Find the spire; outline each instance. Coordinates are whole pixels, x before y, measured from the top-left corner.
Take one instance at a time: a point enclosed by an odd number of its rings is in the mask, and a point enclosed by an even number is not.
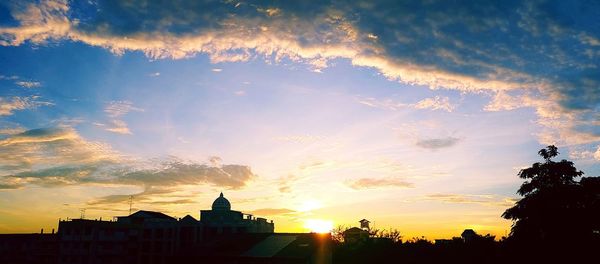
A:
[[[224,197],[222,191],[220,194],[220,197]]]

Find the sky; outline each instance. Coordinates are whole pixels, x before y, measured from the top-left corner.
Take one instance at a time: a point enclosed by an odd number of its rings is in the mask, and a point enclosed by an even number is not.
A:
[[[500,215],[518,199],[519,170],[541,160],[536,151],[550,144],[558,145],[561,159],[569,159],[588,176],[600,175],[600,4],[595,1],[396,1],[78,1],[44,0],[36,1],[0,1],[0,233],[24,233],[56,228],[59,219],[80,218],[105,219],[129,214],[130,196],[133,210],[157,210],[178,218],[188,214],[198,219],[200,210],[208,209],[222,191],[232,204],[232,209],[274,220],[276,232],[309,232],[317,226],[356,226],[365,217],[378,229],[398,229],[405,238],[425,236],[431,239],[458,236],[465,228],[503,237],[512,225]]]

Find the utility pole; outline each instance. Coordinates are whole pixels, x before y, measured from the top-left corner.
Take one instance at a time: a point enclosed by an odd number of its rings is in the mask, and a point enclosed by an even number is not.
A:
[[[85,219],[85,213],[86,209],[85,208],[81,208],[80,210],[81,214],[80,215],[80,219]]]

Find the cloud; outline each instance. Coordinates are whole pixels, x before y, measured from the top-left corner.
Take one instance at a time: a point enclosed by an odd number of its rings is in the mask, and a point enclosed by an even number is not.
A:
[[[594,151],[584,150],[569,150],[569,158],[572,159],[585,159],[596,158],[594,157],[596,153]],[[600,151],[598,154],[600,155]]]
[[[122,120],[123,116],[132,111],[138,112],[142,112],[145,110],[140,108],[133,106],[133,103],[129,101],[110,101],[105,107],[104,112],[112,119],[109,121],[109,125],[105,130],[116,133],[121,134],[127,134],[131,135],[132,133],[129,128],[126,122]]]
[[[450,103],[450,99],[447,97],[436,96],[431,98],[426,98],[412,104],[397,102],[391,99],[383,99],[383,100],[370,97],[366,98],[362,98],[360,97],[357,99],[360,104],[366,105],[370,107],[389,110],[396,111],[409,108],[416,109],[442,110],[447,112],[451,112],[455,109],[456,105]]]
[[[261,216],[265,216],[282,215],[287,215],[296,213],[296,211],[294,210],[283,208],[260,208],[262,209],[257,209],[250,212],[249,213],[249,214]]]
[[[158,168],[147,169],[129,168],[124,170],[108,181],[122,184],[156,186],[167,186],[192,185],[202,183],[209,183],[214,185],[236,189],[243,187],[250,180],[255,177],[249,166],[229,164],[231,165],[223,165],[216,167],[204,164],[191,163],[187,163],[179,161],[167,161],[161,163]]]
[[[15,75],[9,76],[4,75],[0,75],[0,80],[18,80],[19,78],[19,77]]]
[[[391,177],[386,178],[362,178],[355,180],[347,182],[346,185],[353,189],[358,190],[366,189],[389,188],[412,188],[414,185],[411,183],[404,180]]]
[[[560,95],[556,93],[552,94],[553,99],[545,97],[536,92],[507,93],[503,92],[498,92],[493,97],[489,104],[484,107],[484,110],[493,112],[498,111],[508,111],[526,107],[534,108],[539,119],[535,122],[542,130],[537,134],[539,141],[543,144],[561,144],[572,145],[585,144],[600,141],[600,133],[594,131],[598,128],[597,117],[598,113],[592,111],[582,110],[573,110],[569,111],[563,108],[560,103]]]
[[[386,99],[380,100],[372,97],[364,98],[358,97],[360,98],[357,98],[358,103],[371,107],[376,108],[389,110],[396,111],[408,107],[408,104],[397,102],[391,99]]]
[[[95,9],[99,12],[89,19],[74,19],[68,14],[86,15],[62,1],[42,1],[41,3],[13,9],[12,16],[22,24],[17,27],[0,29],[4,45],[22,45],[26,40],[39,45],[54,39],[68,39],[106,48],[118,54],[128,51],[142,51],[152,58],[184,58],[200,53],[207,53],[213,62],[230,61],[243,61],[253,58],[255,54],[271,57],[278,61],[285,58],[308,63],[317,71],[327,66],[327,61],[336,58],[350,58],[355,65],[377,68],[389,78],[409,83],[426,85],[434,88],[441,87],[465,90],[495,89],[509,89],[524,86],[513,81],[509,71],[501,67],[479,63],[478,67],[493,71],[493,76],[471,76],[436,65],[423,63],[421,57],[407,57],[406,54],[421,54],[413,52],[397,54],[383,41],[390,37],[380,32],[374,34],[372,29],[353,18],[353,12],[359,12],[376,22],[380,22],[375,14],[388,8],[383,6],[381,10],[364,10],[359,6],[348,5],[356,10],[336,10],[333,3],[314,4],[298,9],[293,4],[267,8],[259,3],[235,7],[235,3],[223,2],[184,1],[176,4],[161,4],[152,1],[143,5],[100,1]],[[111,14],[127,13],[127,23],[118,23]],[[445,52],[438,51],[426,55],[440,54],[444,58],[458,57],[445,47]],[[157,14],[157,16],[143,16],[149,13]],[[182,9],[187,11],[183,16]]]
[[[186,204],[191,204],[197,202],[191,199],[175,199],[177,200],[173,200],[155,201],[149,202],[149,204],[156,205],[169,205]]]
[[[0,141],[0,170],[3,174],[1,180],[22,183],[27,183],[29,179],[16,175],[23,175],[30,174],[34,177],[42,178],[40,173],[44,172],[50,176],[43,180],[48,182],[55,181],[67,182],[71,177],[75,182],[80,174],[84,177],[83,173],[100,165],[118,164],[120,156],[107,145],[97,142],[90,142],[83,139],[71,128],[45,128],[31,130],[8,136]]]
[[[20,77],[15,75],[8,76],[2,75],[0,75],[0,80],[12,80],[17,85],[26,88],[37,88],[42,86],[42,83],[37,81],[22,80],[24,79]]]
[[[425,200],[429,200],[440,201],[446,203],[469,204],[478,204],[488,206],[508,207],[513,206],[518,199],[509,197],[499,197],[495,195],[475,195],[453,194],[432,194],[424,197]]]
[[[274,137],[273,139],[276,141],[290,143],[307,144],[316,142],[320,141],[324,139],[324,137],[320,136],[310,135],[306,134],[308,135],[294,135],[284,136]]]
[[[22,87],[29,88],[34,88],[41,87],[41,83],[40,82],[28,81],[18,81],[14,83]]]
[[[173,196],[181,198],[181,194],[173,195],[175,191],[173,188],[157,187],[147,187],[144,191],[130,194],[123,194],[109,195],[94,199],[86,203],[87,207],[85,208],[97,208],[93,206],[100,206],[124,204],[131,202],[137,204],[164,205],[181,204],[186,204],[195,203],[191,195],[187,195],[191,198],[172,199]]]
[[[8,126],[4,127],[1,127],[0,130],[0,136],[8,135],[12,135],[21,133],[25,131],[25,129],[19,126],[13,126],[9,127]]]
[[[249,166],[232,164],[206,164],[188,161],[182,161],[174,157],[167,159],[146,161],[128,157],[114,150],[108,145],[98,142],[85,141],[73,128],[63,127],[29,130],[0,140],[0,183],[3,188],[19,188],[32,184],[43,186],[57,186],[89,184],[139,186],[149,190],[157,187],[166,188],[173,188],[183,185],[211,185],[234,189],[238,189],[244,187],[248,181],[252,180],[255,176]]]
[[[278,179],[278,183],[279,189],[278,187],[279,192],[284,193],[289,193],[293,190],[291,188],[297,181],[301,180],[301,177],[291,174],[289,174],[289,175],[281,177]]]
[[[132,111],[143,112],[144,110],[140,108],[134,107],[132,102],[128,101],[110,101],[105,107],[104,112],[110,117],[114,118],[118,118]]]
[[[14,114],[15,111],[30,109],[34,109],[41,106],[49,106],[53,105],[52,103],[38,100],[40,96],[35,96],[23,97],[13,96],[15,97],[8,98],[4,97],[0,97],[0,116],[8,116]]]
[[[420,101],[413,105],[412,106],[417,109],[443,110],[448,112],[452,112],[455,108],[455,105],[451,104],[448,97],[442,97],[436,96],[432,98],[427,98]]]
[[[425,139],[421,139],[416,142],[416,145],[423,148],[435,150],[445,148],[451,147],[457,144],[460,140],[459,138],[451,137],[448,137],[444,138],[437,138]]]
[[[43,0],[39,2],[12,5],[11,14],[18,25],[0,28],[0,45],[44,45],[49,42],[67,40],[105,48],[116,54],[139,50],[154,59],[170,58],[177,59],[190,57],[200,53],[208,55],[212,62],[245,61],[258,58],[278,62],[284,59],[307,64],[315,71],[326,68],[333,59],[348,59],[353,65],[373,68],[390,80],[437,89],[452,89],[464,92],[496,92],[524,91],[537,95],[540,101],[552,101],[559,110],[553,114],[567,116],[568,125],[549,129],[561,138],[568,138],[569,134],[591,134],[586,129],[598,115],[600,100],[600,75],[597,70],[600,54],[597,50],[600,32],[593,22],[600,14],[599,4],[582,1],[473,2],[457,5],[447,1],[358,3],[354,1],[305,3],[289,1],[274,2],[188,1],[167,2],[153,1],[99,1],[74,5],[62,0]],[[453,110],[441,99],[437,101],[424,101],[414,106],[449,111]],[[538,114],[549,109],[539,104],[531,104]],[[514,109],[497,104],[487,109]]]
[[[214,68],[210,71],[215,72],[222,72],[223,70],[219,68]]]

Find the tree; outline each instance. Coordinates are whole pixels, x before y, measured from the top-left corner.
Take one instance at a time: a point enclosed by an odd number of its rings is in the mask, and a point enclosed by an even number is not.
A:
[[[578,182],[576,178],[581,177],[584,173],[576,169],[573,163],[564,159],[558,162],[551,160],[559,154],[557,147],[549,146],[537,152],[545,161],[533,163],[531,167],[522,170],[518,173],[519,177],[526,180],[516,192],[523,197],[513,207],[506,210],[502,216],[507,219],[514,220],[510,235],[511,239],[523,242],[527,241],[546,242],[555,243],[567,240],[574,241],[590,241],[590,239],[596,239],[599,226],[599,218],[600,182],[599,177],[584,177]]]
[[[348,229],[348,228],[343,225],[337,225],[331,232],[332,240],[337,243],[343,243],[344,241],[343,233]]]
[[[389,240],[394,243],[401,242],[402,240],[402,236],[400,232],[396,229],[391,228],[388,232],[388,230],[384,230],[379,233],[377,237],[390,239]]]

